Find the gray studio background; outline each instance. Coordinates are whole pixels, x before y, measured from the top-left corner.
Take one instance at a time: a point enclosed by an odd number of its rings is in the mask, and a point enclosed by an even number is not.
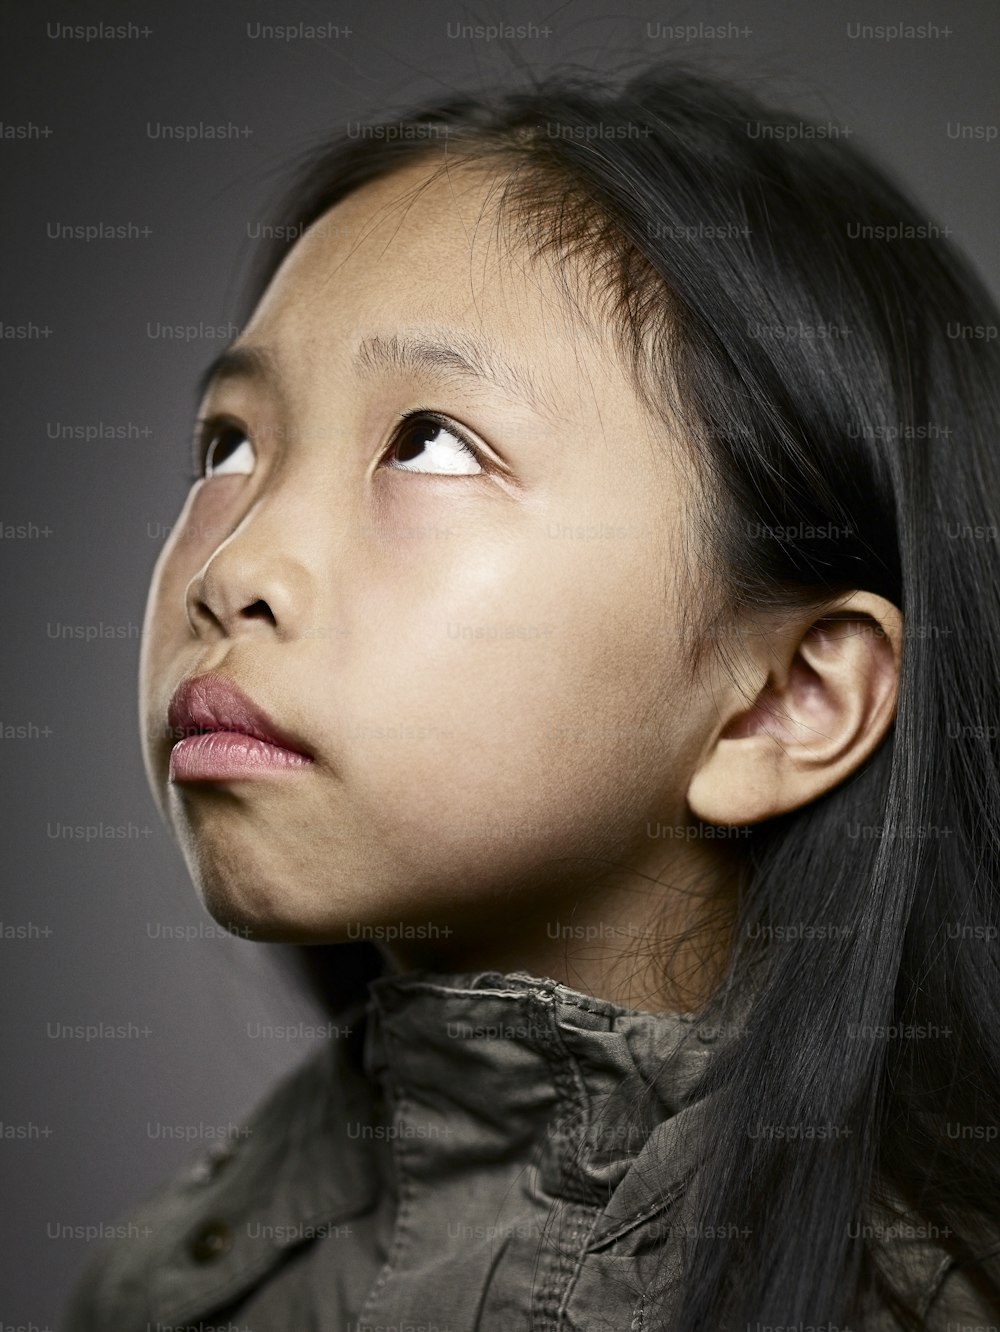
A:
[[[52,1329],[89,1242],[64,1236],[68,1228],[111,1222],[206,1142],[165,1137],[161,1126],[217,1126],[239,1119],[281,1073],[306,1056],[310,1041],[260,1038],[257,1025],[315,1021],[266,948],[197,934],[207,922],[144,784],[136,727],[138,638],[149,571],[186,492],[194,378],[222,341],[151,337],[158,325],[224,325],[233,318],[238,278],[282,164],[327,125],[398,111],[416,98],[515,73],[511,55],[496,42],[449,36],[449,24],[533,22],[549,32],[511,43],[518,58],[536,71],[567,62],[606,71],[671,49],[758,85],[801,110],[850,125],[952,231],[995,291],[1000,287],[997,229],[1000,145],[996,137],[949,138],[949,123],[997,128],[1000,9],[994,0],[895,4],[856,0],[666,3],[472,4],[399,0],[73,5],[7,8],[2,59],[3,267],[0,356],[5,392],[2,504],[5,679],[0,711],[6,853],[0,936],[3,1042],[0,1324]],[[149,136],[149,124],[233,123],[250,133],[221,141],[170,142]],[[324,40],[267,41],[249,35],[257,23],[332,23],[350,31]],[[937,37],[896,40],[850,37],[851,24],[936,23]],[[52,239],[57,224],[133,224],[142,233],[126,240]],[[135,1037],[91,1040],[53,1035],[61,1024],[133,1024]],[[142,31],[128,38],[59,36],[57,24],[133,24]],[[58,825],[125,825],[128,836],[90,840],[51,834]],[[723,26],[724,36],[684,43],[657,34],[672,24]],[[123,636],[93,640],[58,637],[60,626],[106,626]],[[188,925],[197,938],[163,937]]]

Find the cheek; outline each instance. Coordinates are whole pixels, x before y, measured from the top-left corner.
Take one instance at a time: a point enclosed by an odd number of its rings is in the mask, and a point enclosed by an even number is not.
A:
[[[341,739],[349,788],[388,835],[408,847],[430,839],[472,849],[491,835],[529,847],[566,844],[566,853],[598,836],[617,835],[643,812],[668,756],[656,712],[669,668],[659,642],[653,651],[641,607],[657,585],[641,553],[546,537],[544,528],[511,540],[509,527],[503,539],[485,533],[411,542],[412,557],[398,554],[394,577],[383,569],[359,598],[340,678],[351,701],[351,726]]]
[[[215,481],[212,487],[193,487],[156,562],[147,598],[140,659],[140,692],[148,733],[150,725],[158,725],[167,701],[163,693],[163,675],[174,666],[177,651],[190,642],[190,629],[186,614],[186,590],[191,580],[219,545],[232,531],[232,502],[241,478],[233,478],[231,482]]]

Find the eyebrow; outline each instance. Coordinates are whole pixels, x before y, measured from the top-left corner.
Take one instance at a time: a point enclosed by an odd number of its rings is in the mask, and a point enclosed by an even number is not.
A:
[[[506,397],[516,400],[536,414],[558,418],[561,412],[545,395],[527,366],[515,364],[504,358],[490,338],[468,332],[435,332],[425,333],[418,332],[407,336],[373,334],[363,339],[355,352],[354,362],[361,375],[372,375],[382,372],[417,373],[422,372],[453,377],[458,380],[500,390]]]
[[[528,368],[505,359],[491,339],[468,332],[436,330],[427,332],[418,331],[403,337],[393,333],[367,335],[357,346],[352,358],[357,373],[365,379],[388,373],[428,373],[498,390],[540,415],[559,420],[564,414],[543,392]],[[225,350],[211,362],[199,378],[196,388],[199,400],[214,386],[227,380],[242,379],[275,384],[281,379],[277,360],[266,347],[236,346]]]
[[[228,380],[241,379],[267,383],[277,382],[280,377],[275,357],[264,347],[229,347],[213,359],[199,377],[196,386],[196,395],[199,402],[211,388]]]

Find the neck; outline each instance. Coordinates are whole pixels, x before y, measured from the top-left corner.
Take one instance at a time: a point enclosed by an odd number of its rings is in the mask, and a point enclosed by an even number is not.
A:
[[[380,945],[388,975],[414,969],[461,973],[478,971],[521,972],[547,977],[591,997],[650,1012],[700,1012],[726,975],[735,909],[735,893],[728,888],[702,892],[690,885],[682,889],[619,871],[555,903],[547,894],[542,909],[527,909],[521,896],[503,912],[478,912],[475,920],[457,915],[436,925],[435,937],[404,938]]]

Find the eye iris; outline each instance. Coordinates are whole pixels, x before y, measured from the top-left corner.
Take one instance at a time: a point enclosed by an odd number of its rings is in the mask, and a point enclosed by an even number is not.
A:
[[[399,470],[440,475],[475,475],[484,471],[475,450],[455,428],[431,413],[416,412],[397,429],[386,465]],[[417,461],[422,451],[424,456]]]
[[[226,461],[247,438],[244,432],[234,426],[227,426],[220,429],[216,432],[209,444],[206,457],[206,469],[209,474],[216,468]]]
[[[432,421],[416,421],[405,427],[399,437],[395,452],[397,461],[404,462],[412,461],[443,428],[440,424]]]

